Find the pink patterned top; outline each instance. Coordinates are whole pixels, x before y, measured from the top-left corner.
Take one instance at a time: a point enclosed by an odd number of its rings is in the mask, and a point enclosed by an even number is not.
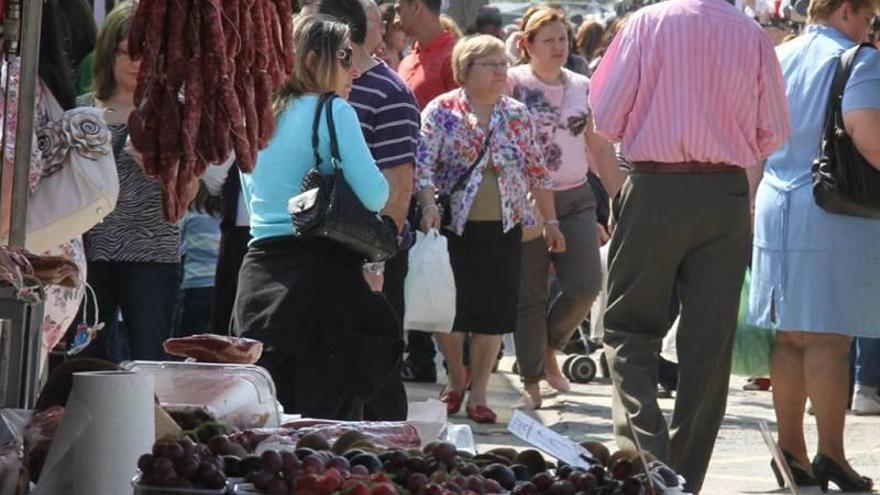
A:
[[[493,131],[489,144],[489,151],[461,189],[451,197],[452,219],[451,229],[458,235],[462,234],[472,205],[483,177],[483,168],[489,164],[496,170],[501,197],[503,232],[508,231],[520,223],[533,224],[527,197],[530,188],[552,189],[553,183],[536,140],[537,136],[527,108],[512,98],[503,95],[494,107],[489,126]],[[422,112],[421,138],[417,147],[415,180],[417,190],[433,187],[440,193],[447,193],[477,158],[487,135],[480,126],[464,89],[457,89],[434,98]]]

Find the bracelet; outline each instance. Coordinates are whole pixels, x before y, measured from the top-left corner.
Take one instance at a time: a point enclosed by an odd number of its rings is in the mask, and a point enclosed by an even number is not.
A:
[[[560,223],[561,222],[557,219],[549,219],[551,220],[546,220],[542,223],[545,225],[559,225]]]
[[[421,210],[426,211],[430,209],[434,209],[439,211],[439,208],[437,204],[428,204],[430,205],[423,206]]]
[[[380,274],[384,273],[385,267],[385,262],[377,262],[375,263],[367,263],[362,266],[364,270],[370,273],[376,274]]]

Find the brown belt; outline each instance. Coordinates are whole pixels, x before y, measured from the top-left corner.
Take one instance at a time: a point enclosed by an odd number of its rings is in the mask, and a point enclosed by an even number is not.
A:
[[[632,163],[633,171],[643,173],[711,173],[732,172],[744,170],[741,167],[725,164],[698,162],[666,162],[641,161]]]

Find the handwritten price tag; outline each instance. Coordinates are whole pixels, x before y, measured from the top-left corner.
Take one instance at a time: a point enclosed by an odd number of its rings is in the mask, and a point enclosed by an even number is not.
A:
[[[591,466],[589,459],[593,459],[591,453],[576,443],[546,427],[525,413],[516,410],[513,415],[508,425],[508,431],[522,440],[556,458],[572,466],[587,468]]]

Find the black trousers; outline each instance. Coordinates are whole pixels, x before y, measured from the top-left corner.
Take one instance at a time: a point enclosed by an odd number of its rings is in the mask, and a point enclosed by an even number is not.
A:
[[[224,335],[229,334],[231,320],[238,284],[239,273],[244,257],[248,250],[248,244],[251,239],[249,226],[237,226],[230,228],[224,228],[221,233],[220,247],[216,271],[212,308],[211,327],[214,333]]]
[[[376,396],[364,404],[364,419],[375,421],[401,421],[406,420],[408,409],[408,400],[399,368],[391,376],[384,387],[377,392]],[[404,284],[408,269],[408,251],[401,251],[386,263],[384,278],[383,293],[394,311],[402,329],[405,308],[404,293]]]

